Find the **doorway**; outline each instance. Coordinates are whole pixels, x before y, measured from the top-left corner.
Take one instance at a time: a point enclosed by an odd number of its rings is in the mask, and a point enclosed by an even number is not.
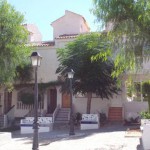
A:
[[[12,92],[9,92],[5,91],[4,96],[4,113],[6,113],[10,110],[12,103]]]
[[[70,94],[67,93],[63,93],[62,96],[62,107],[65,108],[70,108]]]
[[[49,93],[48,98],[47,111],[48,114],[52,114],[56,108],[57,106],[57,90],[55,89],[50,89],[48,93]]]

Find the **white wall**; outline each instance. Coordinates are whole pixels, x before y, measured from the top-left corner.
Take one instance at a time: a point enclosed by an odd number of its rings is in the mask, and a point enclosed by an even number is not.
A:
[[[141,111],[147,111],[148,109],[148,102],[141,102],[134,101],[130,102],[124,102],[123,107],[124,105],[124,115],[126,119],[130,117],[134,117],[135,115],[135,117],[139,115]]]

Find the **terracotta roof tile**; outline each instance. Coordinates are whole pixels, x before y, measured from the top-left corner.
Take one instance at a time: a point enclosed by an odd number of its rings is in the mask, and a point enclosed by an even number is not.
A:
[[[34,47],[35,46],[40,47],[53,46],[55,45],[55,42],[53,41],[41,41],[43,42],[38,42],[30,43],[30,45]]]
[[[80,34],[62,34],[64,35],[59,35],[61,36],[54,38],[57,39],[66,39],[75,38]]]

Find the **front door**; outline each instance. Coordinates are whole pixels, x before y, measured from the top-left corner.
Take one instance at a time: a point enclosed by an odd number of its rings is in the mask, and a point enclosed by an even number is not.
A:
[[[67,93],[63,93],[62,96],[62,107],[65,108],[70,108],[70,94]]]
[[[5,92],[4,97],[4,113],[6,113],[10,110],[12,102],[12,92]]]
[[[57,105],[57,90],[55,89],[50,89],[49,92],[48,100],[48,104],[47,107],[48,105],[47,112],[50,114],[52,114],[54,111]]]

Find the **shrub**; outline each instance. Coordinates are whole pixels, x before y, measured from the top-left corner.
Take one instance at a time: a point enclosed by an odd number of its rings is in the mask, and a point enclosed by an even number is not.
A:
[[[20,101],[22,101],[22,103],[27,105],[34,104],[34,94],[32,93],[22,93],[20,97]],[[41,95],[38,95],[38,101],[42,100],[41,99]]]
[[[146,111],[145,112],[141,112],[140,115],[142,119],[150,119],[150,113]]]

